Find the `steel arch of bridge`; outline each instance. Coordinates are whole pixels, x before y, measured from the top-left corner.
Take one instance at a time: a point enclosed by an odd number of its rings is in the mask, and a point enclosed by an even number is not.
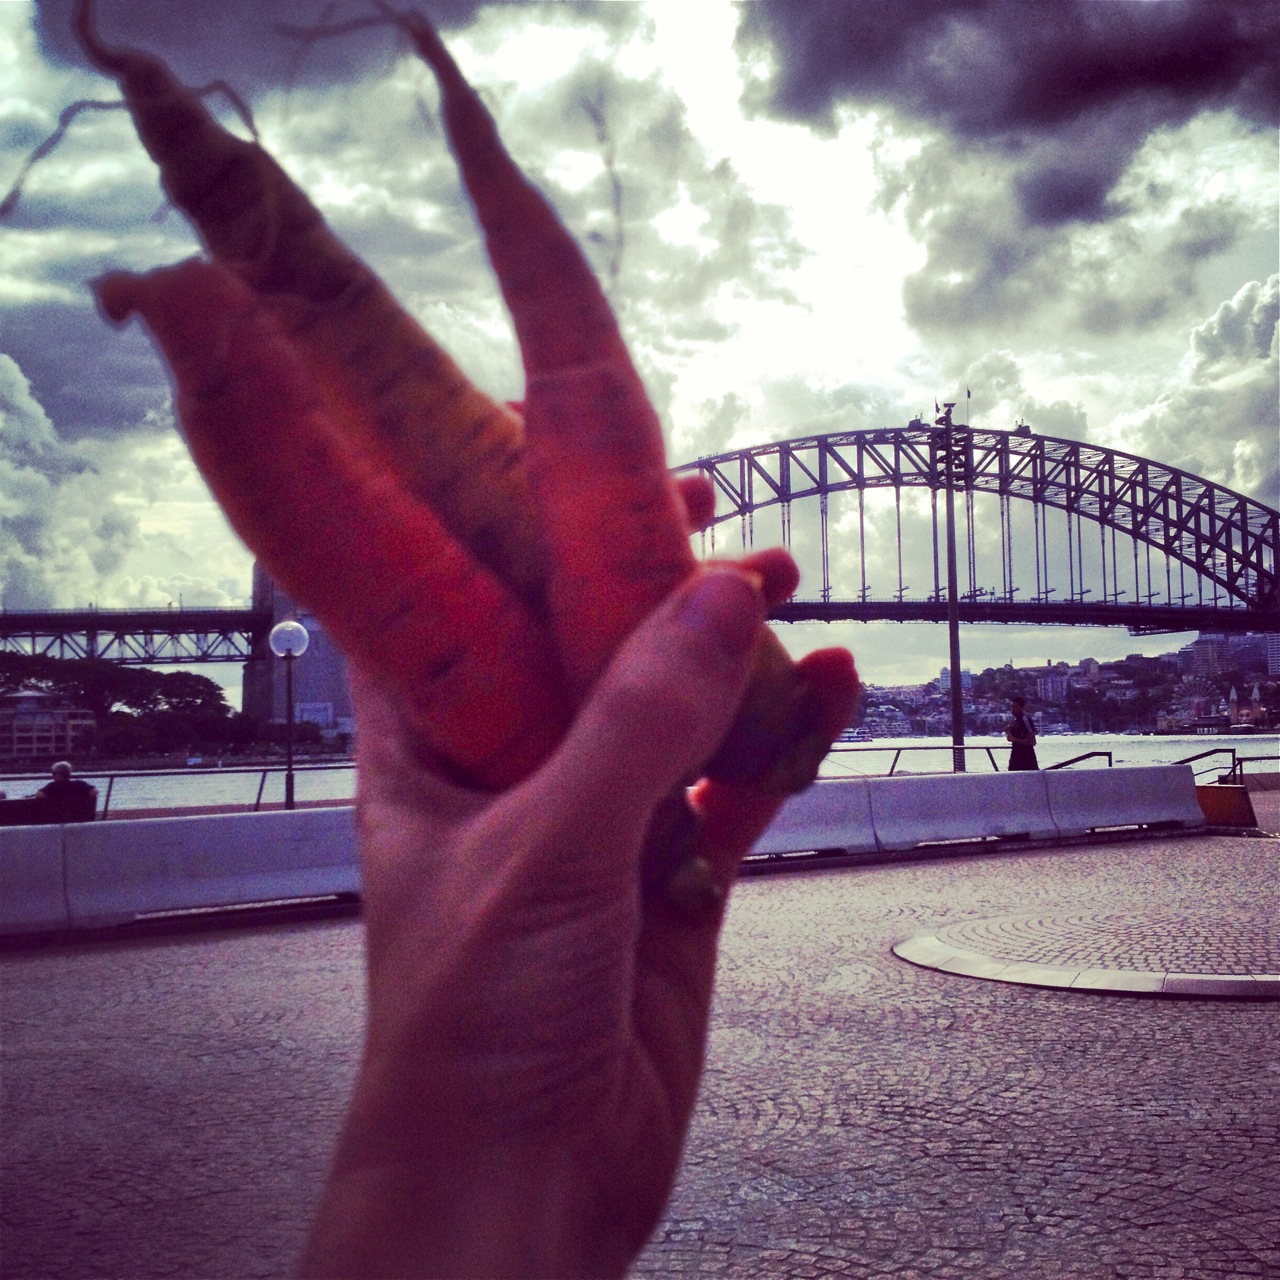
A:
[[[750,545],[753,513],[772,507],[780,507],[783,542],[789,542],[791,503],[814,497],[821,505],[822,603],[832,598],[826,499],[835,493],[883,488],[923,488],[944,494],[950,470],[955,493],[986,493],[1057,509],[1145,544],[1188,568],[1228,599],[1227,608],[1124,606],[1114,611],[1094,605],[1095,621],[1119,622],[1138,630],[1146,616],[1160,629],[1176,629],[1164,615],[1185,615],[1189,628],[1213,629],[1207,618],[1215,614],[1235,630],[1280,630],[1280,512],[1207,480],[1142,457],[1081,442],[1039,435],[1024,426],[1012,432],[928,426],[916,419],[908,427],[873,429],[804,437],[702,458],[677,469],[677,476],[701,472],[715,488],[718,500],[713,526],[742,520],[744,545]],[[1003,617],[996,601],[984,611],[969,601],[967,621],[1073,620],[1044,616],[1008,595]],[[877,617],[933,616],[886,607]],[[816,609],[803,616],[854,616]],[[1045,608],[1071,613],[1064,601]]]

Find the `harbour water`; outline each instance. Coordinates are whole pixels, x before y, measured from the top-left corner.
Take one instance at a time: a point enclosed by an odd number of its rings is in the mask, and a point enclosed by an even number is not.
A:
[[[1211,752],[1191,763],[1199,782],[1213,781],[1231,769],[1233,751],[1251,773],[1276,773],[1280,765],[1280,734],[1143,736],[1096,734],[1042,736],[1036,749],[1043,768],[1092,752],[1110,752],[1113,766],[1168,764]],[[80,775],[99,787],[101,812],[110,787],[109,814],[122,816],[127,811],[198,807],[280,807],[284,797],[284,769],[280,764],[269,769],[264,784],[262,768],[234,769],[197,768],[159,775],[137,773],[95,774],[89,767]],[[829,755],[821,771],[824,778],[951,771],[950,738],[900,737],[843,745]],[[343,763],[318,769],[302,767],[295,772],[295,798],[301,804],[351,802],[355,788],[355,766]],[[1008,746],[1001,737],[975,736],[967,739],[967,771],[981,773],[1007,766]],[[0,786],[12,798],[33,793],[44,779],[29,775],[0,777]],[[1069,766],[1073,768],[1107,767],[1107,759],[1099,756]]]
[[[265,771],[261,768],[195,768],[159,774],[140,772],[95,773],[90,765],[78,770],[76,774],[99,789],[99,813],[106,809],[109,816],[122,816],[126,811],[187,808],[240,807],[251,810],[258,802],[263,808],[280,807],[284,799],[285,773],[282,763]],[[350,802],[355,792],[355,768],[349,764],[319,768],[301,767],[295,770],[295,800],[301,804],[320,802]],[[28,774],[0,778],[0,786],[11,799],[32,794],[45,780]]]
[[[1043,769],[1091,752],[1110,752],[1112,766],[1141,766],[1176,763],[1209,752],[1191,764],[1199,782],[1213,781],[1230,770],[1233,757],[1254,762],[1246,766],[1249,773],[1276,772],[1280,764],[1280,734],[1149,735],[1077,734],[1041,736],[1036,746],[1038,760]],[[839,747],[829,755],[822,769],[823,777],[883,775],[893,768],[894,774],[950,771],[952,746],[949,738],[897,737]],[[994,761],[1002,771],[1007,766],[1008,745],[1002,737],[975,735],[966,738],[967,769],[971,772],[992,772]],[[1108,767],[1106,758],[1096,757],[1067,767],[1077,768]],[[899,748],[904,749],[894,767],[894,754]]]

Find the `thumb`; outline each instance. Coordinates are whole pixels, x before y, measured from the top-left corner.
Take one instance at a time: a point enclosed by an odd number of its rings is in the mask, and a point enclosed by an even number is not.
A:
[[[595,810],[616,835],[620,823],[640,834],[658,800],[698,771],[727,732],[746,687],[756,641],[765,617],[765,604],[756,575],[729,567],[703,568],[654,611],[620,649],[593,690],[550,767],[562,805],[571,798],[580,820]]]

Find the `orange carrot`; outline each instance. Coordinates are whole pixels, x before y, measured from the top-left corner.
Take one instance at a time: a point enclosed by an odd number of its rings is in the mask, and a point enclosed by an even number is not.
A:
[[[137,51],[107,48],[94,32],[92,0],[80,0],[76,21],[81,42],[98,68],[117,78],[143,144],[158,166],[167,194],[192,221],[214,259],[236,270],[271,310],[308,363],[331,418],[369,452],[378,453],[476,555],[533,606],[538,606],[546,572],[523,464],[523,433],[519,416],[475,388],[448,355],[398,303],[380,279],[330,231],[321,214],[262,147],[229,133],[159,59]]]
[[[177,406],[193,456],[235,529],[290,595],[312,608],[354,663],[393,682],[432,747],[468,776],[498,787],[516,781],[544,759],[567,727],[569,702],[558,680],[558,663],[544,626],[440,525],[438,518],[358,449],[328,418],[308,372],[252,291],[235,275],[215,265],[193,261],[142,276],[110,275],[97,286],[104,311],[116,321],[140,311],[166,357],[178,388]]]
[[[398,18],[440,83],[446,128],[515,326],[526,373],[525,421],[531,482],[547,544],[551,574],[548,597],[551,617],[571,687],[581,695],[637,623],[695,568],[682,501],[667,468],[661,427],[623,341],[611,308],[588,262],[538,189],[525,178],[503,147],[492,118],[429,23],[413,14]],[[709,769],[715,776],[752,779],[784,792],[810,783],[830,745],[819,722],[821,697],[799,673],[776,638],[766,631],[760,639],[752,685],[739,718]],[[591,601],[591,625],[582,626],[583,601]]]

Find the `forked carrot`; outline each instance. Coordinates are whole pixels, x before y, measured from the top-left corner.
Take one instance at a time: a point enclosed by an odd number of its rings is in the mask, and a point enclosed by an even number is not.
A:
[[[439,519],[331,422],[306,369],[252,291],[234,274],[213,264],[191,261],[142,276],[112,275],[97,284],[102,309],[117,322],[139,310],[162,349],[178,387],[177,407],[191,452],[232,525],[290,596],[313,607],[337,642],[358,666],[392,681],[405,697],[406,710],[433,750],[467,776],[497,787],[517,781],[547,757],[568,724],[570,703],[560,683],[558,661],[542,622],[440,525]]]
[[[549,607],[570,684],[579,694],[591,684],[635,625],[695,568],[682,506],[667,466],[661,427],[623,340],[610,305],[589,263],[539,190],[526,179],[505,150],[489,113],[430,24],[413,13],[398,18],[440,83],[446,128],[519,339],[527,381],[525,415],[531,483],[547,542],[550,568]],[[750,692],[724,747],[708,767],[713,776],[759,781],[785,793],[810,783],[830,745],[820,726],[820,699],[770,631],[762,632]],[[584,600],[591,600],[591,626],[581,626]]]
[[[527,377],[526,420],[475,390],[372,273],[331,234],[318,212],[261,147],[232,136],[155,57],[104,47],[93,31],[90,0],[79,0],[80,37],[97,65],[115,76],[171,197],[195,223],[218,267],[198,264],[103,283],[102,304],[116,319],[137,310],[152,328],[172,368],[192,452],[239,532],[286,589],[310,606],[354,658],[402,688],[435,749],[473,782],[498,787],[532,769],[551,749],[587,688],[637,623],[695,569],[684,502],[666,469],[661,430],[604,296],[579,248],[502,147],[492,120],[427,23],[396,15],[440,79],[449,134],[519,336]],[[832,738],[830,702],[769,633],[762,633],[753,684],[725,743],[707,768],[711,777],[783,793],[810,782]],[[353,545],[335,548],[330,519],[341,511]],[[299,513],[324,511],[325,528],[298,534]],[[208,343],[209,316],[224,344]],[[311,558],[316,543],[327,548],[323,565]]]
[[[92,0],[79,0],[76,21],[80,40],[96,67],[117,79],[144,146],[158,166],[166,192],[197,228],[212,258],[238,271],[305,357],[332,420],[370,452],[380,452],[409,488],[433,507],[447,526],[530,604],[537,606],[546,572],[523,464],[523,432],[518,415],[474,387],[450,357],[397,302],[383,282],[333,234],[314,205],[261,146],[230,134],[160,60],[142,52],[106,47],[94,29]]]

